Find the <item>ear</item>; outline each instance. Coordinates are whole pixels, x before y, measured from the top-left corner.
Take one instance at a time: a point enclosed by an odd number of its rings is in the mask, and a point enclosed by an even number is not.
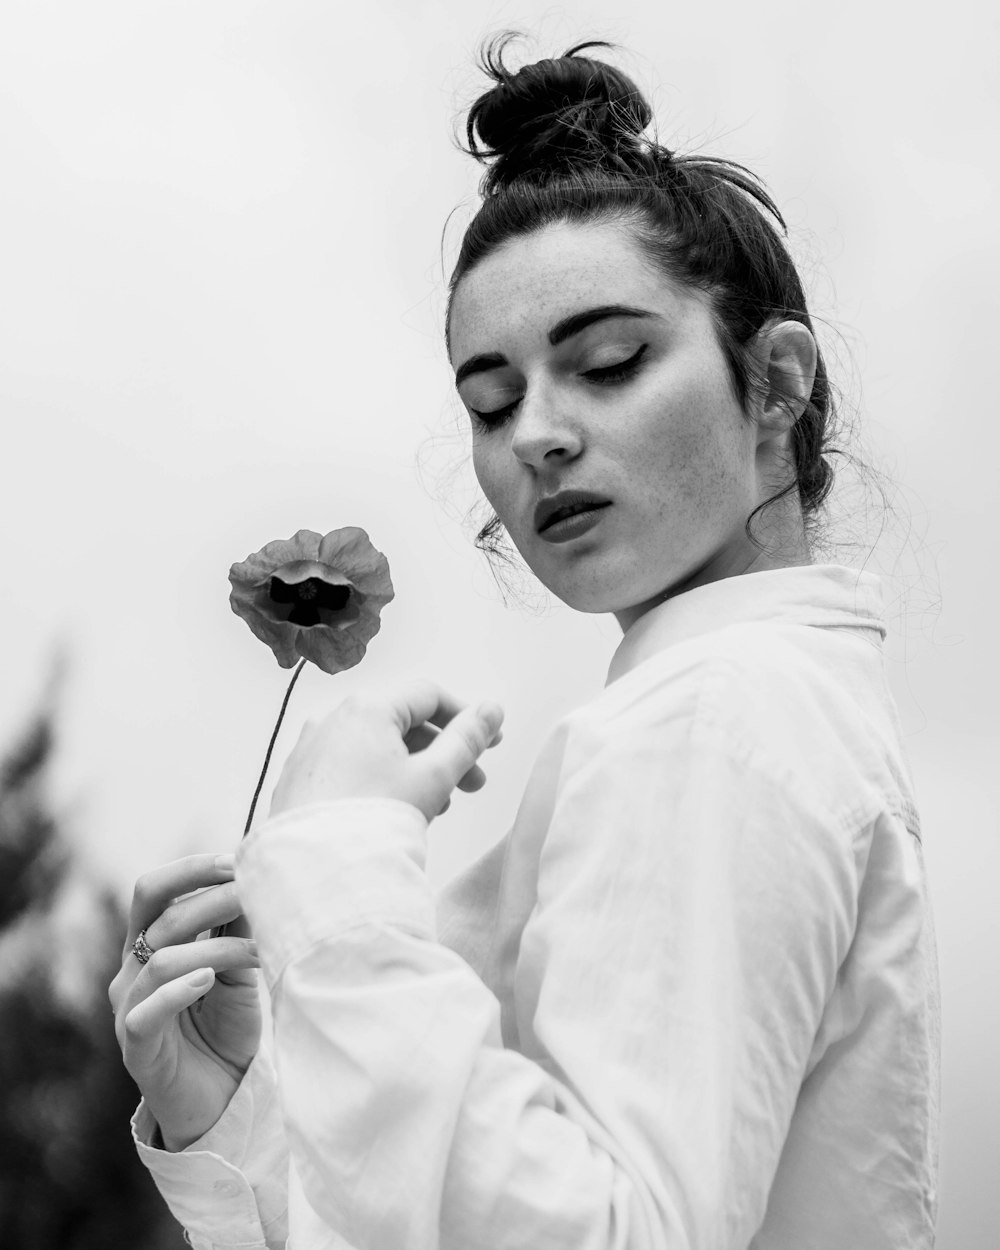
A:
[[[786,320],[762,327],[756,344],[757,356],[767,380],[768,392],[763,401],[757,424],[761,432],[759,442],[764,442],[789,430],[802,413],[811,395],[816,373],[818,353],[816,342],[810,330],[799,321]]]

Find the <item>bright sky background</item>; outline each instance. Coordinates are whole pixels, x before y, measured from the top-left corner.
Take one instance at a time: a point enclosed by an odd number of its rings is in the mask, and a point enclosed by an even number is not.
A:
[[[360,524],[389,559],[397,593],[362,666],[334,679],[309,668],[296,689],[277,763],[303,722],[358,686],[423,674],[466,698],[495,697],[506,707],[505,743],[489,757],[490,786],[478,797],[461,796],[431,831],[431,876],[440,883],[507,829],[536,750],[556,717],[600,690],[619,632],[612,618],[578,616],[551,600],[535,611],[505,606],[461,516],[477,497],[441,337],[444,277],[474,203],[478,169],[451,144],[452,129],[483,84],[473,66],[478,40],[507,25],[531,32],[530,60],[595,36],[623,44],[622,64],[652,95],[665,141],[746,162],[766,179],[787,216],[834,372],[848,393],[863,453],[887,478],[898,513],[869,559],[881,518],[844,495],[838,507],[862,542],[842,559],[884,573],[890,610],[887,659],[915,775],[937,920],[944,1002],[945,1122],[939,1250],[976,1250],[997,1244],[1000,1096],[995,1040],[1000,1030],[997,671],[995,474],[999,456],[993,377],[999,282],[995,7],[964,0],[944,6],[845,0],[834,6],[770,0],[668,5],[659,0],[486,5],[463,0],[391,0],[348,7],[333,0],[7,1],[0,2],[0,322],[5,443],[0,511],[5,558],[0,730],[9,742],[36,701],[57,646],[68,654],[58,786],[84,860],[125,892],[138,872],[192,850],[235,845],[287,677],[228,607],[228,567],[276,536]]]

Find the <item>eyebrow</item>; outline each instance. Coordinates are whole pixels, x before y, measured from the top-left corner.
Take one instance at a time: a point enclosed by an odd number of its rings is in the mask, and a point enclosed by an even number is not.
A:
[[[549,344],[556,346],[594,324],[612,318],[659,319],[658,315],[647,310],[629,306],[616,304],[599,306],[573,314],[559,321],[548,333]],[[456,388],[470,376],[504,366],[509,362],[502,354],[493,352],[474,355],[461,364],[456,371],[455,378]]]

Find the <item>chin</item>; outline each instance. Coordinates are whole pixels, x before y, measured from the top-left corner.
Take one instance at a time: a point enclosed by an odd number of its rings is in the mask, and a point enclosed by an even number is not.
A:
[[[590,556],[591,552],[580,552],[577,561],[567,562],[560,552],[563,563],[554,565],[540,560],[530,561],[522,555],[536,577],[550,593],[573,610],[587,614],[616,614],[656,598],[666,583],[662,581],[651,582],[648,569],[629,567],[638,562],[633,559],[623,564],[603,553],[600,559],[579,558]]]
[[[577,586],[568,586],[563,582],[551,581],[543,583],[551,593],[572,609],[586,614],[607,614],[619,612],[630,600],[630,596],[615,592],[608,586],[593,585],[585,587]]]
[[[672,585],[668,578],[654,584],[637,585],[633,582],[624,588],[620,585],[594,583],[588,586],[571,586],[548,583],[547,588],[571,609],[587,614],[612,614],[616,616],[623,629],[649,609],[663,602],[684,587],[682,583]]]

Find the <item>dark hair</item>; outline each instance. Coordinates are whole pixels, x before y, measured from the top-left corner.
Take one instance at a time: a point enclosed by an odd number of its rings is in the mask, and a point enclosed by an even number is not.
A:
[[[505,241],[555,223],[602,220],[620,223],[667,276],[708,296],[717,336],[727,362],[735,394],[746,413],[748,399],[761,384],[751,347],[758,331],[771,320],[795,320],[813,330],[800,280],[779,232],[787,234],[785,222],[761,181],[743,165],[710,156],[678,155],[645,134],[653,119],[650,108],[634,81],[610,64],[578,55],[583,49],[613,46],[598,40],[577,45],[558,58],[541,60],[511,73],[502,57],[514,34],[507,32],[484,44],[479,63],[496,84],[473,103],[467,117],[467,151],[487,167],[479,188],[484,201],[466,231],[449,285],[447,332],[455,290],[464,276]],[[749,540],[760,547],[750,528],[754,515],[798,489],[808,538],[833,484],[833,469],[826,458],[828,431],[833,408],[824,360],[820,354],[811,396],[791,431],[796,477],[752,512],[744,527]],[[491,555],[502,555],[500,519],[495,515],[478,533],[475,544]]]

